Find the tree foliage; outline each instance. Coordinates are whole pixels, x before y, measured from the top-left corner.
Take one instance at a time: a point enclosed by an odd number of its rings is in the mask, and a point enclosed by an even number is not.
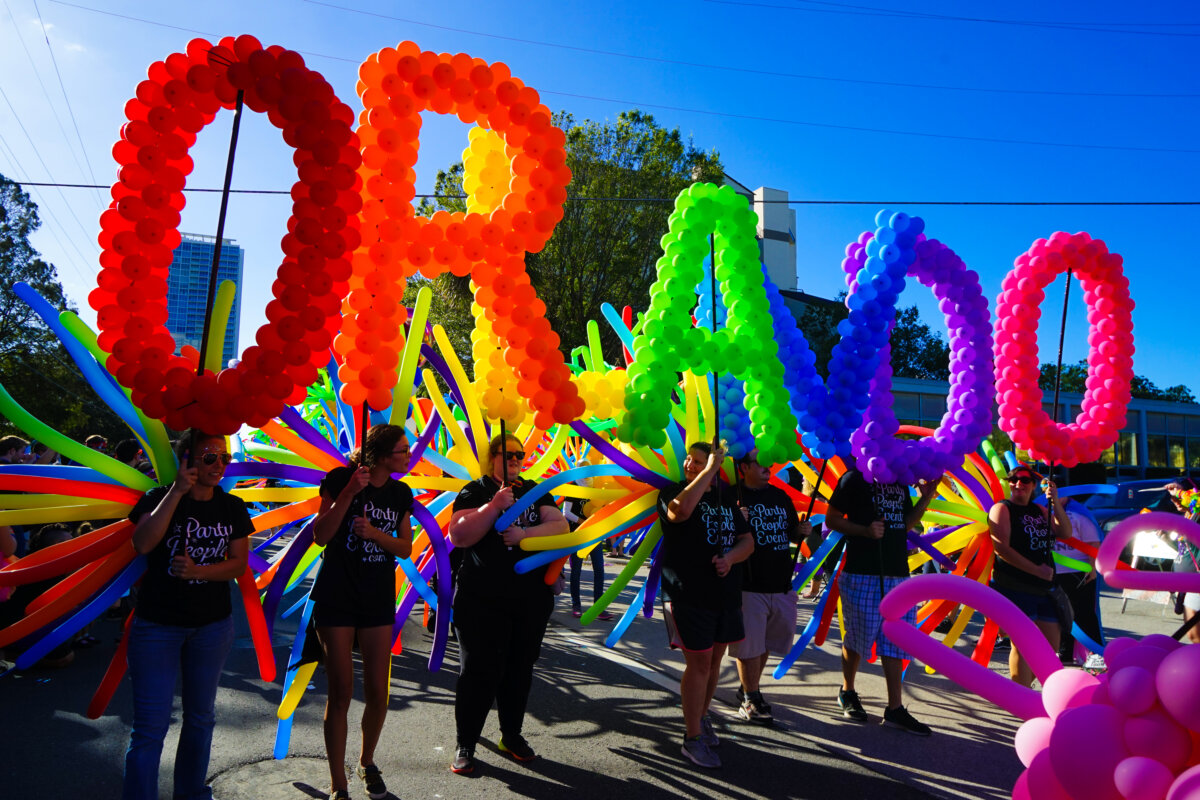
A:
[[[916,305],[897,309],[895,323],[890,336],[891,360],[894,376],[938,380],[949,380],[949,348],[943,337],[931,329],[921,319]],[[798,325],[816,356],[816,367],[823,376],[828,377],[827,368],[834,347],[840,338],[837,329],[838,323],[848,315],[844,302],[846,295],[844,290],[837,297],[835,303],[811,303],[800,316]]]
[[[57,337],[25,301],[12,290],[15,283],[26,282],[59,311],[74,310],[66,299],[54,266],[40,258],[28,238],[41,226],[37,206],[19,185],[0,175],[0,383],[20,403],[53,428],[78,438],[97,432],[113,440],[127,438],[130,434],[113,412],[97,399]],[[21,432],[0,415],[0,436]]]
[[[573,174],[563,218],[543,251],[525,257],[532,284],[547,307],[547,317],[560,337],[564,354],[586,343],[586,322],[601,319],[600,304],[607,302],[619,309],[628,304],[640,310],[648,305],[648,289],[655,276],[657,259],[661,256],[660,238],[666,231],[675,196],[695,180],[721,182],[723,174],[717,152],[703,152],[677,130],[661,127],[651,115],[635,110],[622,112],[613,122],[577,121],[570,113],[559,112],[553,121],[566,132],[567,163]],[[436,305],[443,304],[436,318],[451,332],[466,331],[467,342],[472,325],[467,280],[444,276],[432,281]],[[464,201],[444,195],[462,195],[463,166],[460,162],[438,173],[436,185],[437,202],[422,203],[421,213],[428,214],[437,209],[464,210]],[[603,324],[601,336],[607,362],[619,362],[619,339]],[[464,336],[453,332],[450,337],[458,348]],[[459,351],[460,356],[469,357],[469,345]]]
[[[1181,384],[1162,389],[1149,379],[1136,374],[1130,383],[1130,391],[1133,398],[1160,400],[1184,403],[1197,403],[1196,398],[1188,387]],[[1062,366],[1061,391],[1083,394],[1085,392],[1088,366],[1085,358],[1075,363]],[[1039,387],[1044,391],[1053,391],[1058,370],[1056,364],[1044,363],[1040,366]]]

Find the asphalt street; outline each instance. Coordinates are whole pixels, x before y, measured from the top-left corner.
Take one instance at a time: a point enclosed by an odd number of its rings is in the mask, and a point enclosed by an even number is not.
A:
[[[734,666],[727,659],[715,705],[723,769],[703,772],[679,755],[683,723],[677,697],[682,656],[667,649],[661,619],[638,619],[615,650],[602,646],[611,622],[582,628],[560,597],[535,675],[525,734],[540,758],[529,765],[518,765],[494,749],[499,733],[492,714],[477,752],[479,767],[472,776],[456,776],[447,769],[454,748],[453,699],[457,652],[451,643],[441,672],[427,670],[430,641],[416,613],[403,633],[404,652],[394,658],[389,716],[376,759],[395,798],[664,798],[668,797],[759,798],[1007,798],[1021,769],[1011,743],[1019,720],[916,664],[906,675],[906,703],[915,716],[934,727],[933,737],[922,738],[879,726],[885,688],[878,665],[864,665],[858,688],[872,721],[861,725],[843,720],[834,702],[840,681],[836,627],[823,647],[810,651],[783,680],[764,679],[764,691],[778,722],[770,728],[741,722],[736,715]],[[77,651],[76,662],[64,669],[15,672],[0,679],[0,726],[6,742],[0,764],[0,797],[119,797],[131,707],[128,680],[121,685],[104,717],[89,721],[84,712],[116,647],[119,623],[105,619],[92,628],[101,645]],[[321,729],[325,690],[320,669],[295,716],[288,758],[272,758],[282,679],[270,684],[259,680],[249,639],[242,631],[222,677],[210,774],[218,800],[324,798],[329,786]],[[1155,604],[1131,600],[1123,614],[1119,594],[1108,589],[1101,604],[1109,636],[1174,631],[1179,619]],[[164,753],[159,791],[168,798],[178,725],[173,724]],[[275,634],[277,663],[284,664],[294,627],[282,621]],[[363,706],[352,704],[348,769],[356,755],[355,722]],[[352,778],[352,797],[366,798],[366,791]],[[801,603],[801,627],[813,606]]]

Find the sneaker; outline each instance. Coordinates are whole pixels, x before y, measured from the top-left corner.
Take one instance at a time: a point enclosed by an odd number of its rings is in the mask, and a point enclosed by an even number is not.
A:
[[[450,767],[451,771],[457,774],[466,774],[471,772],[475,769],[474,753],[473,749],[463,746],[459,746],[456,751],[456,755]]]
[[[380,770],[376,765],[372,764],[365,767],[361,765],[357,767],[357,774],[364,782],[367,793],[372,800],[381,800],[387,796],[388,792]]]
[[[710,716],[706,714],[701,717],[701,732],[698,738],[709,748],[714,748],[720,746],[720,741],[714,729]]]
[[[841,708],[844,718],[859,722],[864,722],[868,721],[868,716],[863,708],[856,692],[852,690],[840,690],[838,696],[838,706]]]
[[[582,615],[582,608],[574,608],[572,611],[572,616],[579,619]]]
[[[614,619],[614,615],[608,611],[604,611],[597,615],[597,620],[602,621],[610,621]]]
[[[770,707],[762,697],[761,692],[750,692],[742,702],[738,712],[740,717],[748,721],[757,722],[770,722],[772,718]]]
[[[537,756],[523,736],[517,735],[510,737],[502,737],[498,745],[498,750],[502,753],[508,754],[514,759],[519,762],[529,762],[537,758]]]
[[[740,684],[735,693],[737,703],[740,705],[745,702],[746,698],[745,692],[742,690]]]
[[[882,725],[897,728],[919,736],[928,736],[932,733],[931,728],[915,719],[903,705],[893,709],[885,709]]]
[[[703,736],[698,736],[691,739],[685,738],[681,750],[682,754],[697,766],[709,769],[716,769],[722,766],[719,757],[708,745],[703,742]]]

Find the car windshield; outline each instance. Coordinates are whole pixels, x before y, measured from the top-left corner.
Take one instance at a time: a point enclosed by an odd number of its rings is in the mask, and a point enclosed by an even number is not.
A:
[[[1147,508],[1154,509],[1167,500],[1167,492],[1161,488],[1162,484],[1154,481],[1150,481],[1142,483],[1133,483],[1117,484],[1118,492],[1114,494],[1098,494],[1090,496],[1084,503],[1086,507],[1093,509],[1136,509]]]

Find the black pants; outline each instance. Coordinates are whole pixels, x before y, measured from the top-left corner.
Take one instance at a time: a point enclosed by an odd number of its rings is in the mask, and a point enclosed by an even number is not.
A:
[[[474,748],[480,736],[489,711],[495,701],[502,736],[520,736],[532,679],[533,666],[540,654],[541,644],[553,606],[553,596],[549,587],[533,596],[519,601],[509,601],[498,598],[473,596],[460,588],[454,604],[454,627],[460,650],[460,673],[456,688],[455,711],[458,747]]]
[[[1074,614],[1074,620],[1083,632],[1097,642],[1101,640],[1100,624],[1096,613],[1097,591],[1097,583],[1095,579],[1082,583],[1083,573],[1074,572],[1055,575],[1055,582],[1066,592]],[[1061,659],[1073,659],[1075,640],[1070,630],[1061,630],[1059,654]]]
[[[596,546],[591,550],[590,558],[593,574],[593,602],[598,602],[604,592],[604,555],[602,547]],[[569,561],[571,569],[570,588],[573,608],[581,608],[581,575],[584,559],[573,553],[570,557]]]

